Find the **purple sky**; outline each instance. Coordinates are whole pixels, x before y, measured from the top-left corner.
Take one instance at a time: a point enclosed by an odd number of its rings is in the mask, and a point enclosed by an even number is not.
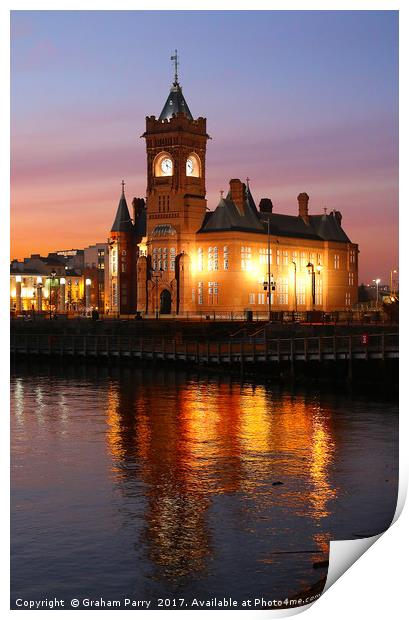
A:
[[[176,46],[180,56],[180,81],[193,116],[206,116],[211,139],[208,146],[207,175],[208,206],[213,209],[217,203],[220,189],[227,189],[229,178],[249,176],[254,198],[271,197],[277,212],[296,213],[298,192],[308,191],[311,212],[322,212],[324,206],[342,210],[344,227],[351,240],[360,244],[360,282],[380,276],[386,283],[390,269],[397,267],[398,185],[398,13],[393,11],[149,12],[67,12],[12,12],[12,258],[85,245],[106,239],[118,203],[121,179],[125,177],[127,198],[145,195],[145,145],[142,139],[146,115],[159,115],[172,82],[171,52]]]

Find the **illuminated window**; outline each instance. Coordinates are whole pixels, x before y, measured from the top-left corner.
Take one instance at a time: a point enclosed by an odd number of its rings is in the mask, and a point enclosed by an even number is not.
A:
[[[175,260],[176,256],[175,249],[173,246],[171,249],[170,247],[170,271],[175,271]]]
[[[280,265],[280,250],[276,250],[276,264],[277,266]]]
[[[241,269],[245,271],[250,271],[251,269],[251,248],[249,247],[242,246],[241,249]]]
[[[208,250],[208,271],[217,271],[218,269],[218,248],[216,247],[209,247]]]
[[[203,282],[198,282],[198,304],[201,305],[203,304]]]
[[[203,248],[198,248],[198,271],[203,271]]]
[[[263,293],[258,293],[258,304],[261,305],[265,303],[265,294]]]
[[[348,275],[348,282],[349,286],[353,286],[354,284],[354,274],[353,272],[349,272]]]
[[[228,270],[228,246],[224,246],[223,251],[223,266],[224,270]]]
[[[218,283],[216,282],[209,282],[208,285],[208,304],[210,305],[214,305],[218,304]]]
[[[292,261],[297,264],[298,256],[298,255],[297,251],[293,251],[292,254]]]
[[[286,278],[278,278],[277,283],[277,301],[279,305],[288,305],[288,279]]]
[[[340,258],[338,254],[334,254],[334,269],[339,269],[340,263]]]
[[[348,291],[345,296],[345,304],[347,307],[351,305],[351,295]]]
[[[250,293],[249,296],[249,304],[255,304],[255,295],[254,293]]]
[[[355,250],[350,250],[349,255],[349,262],[354,265],[356,256],[355,254]]]
[[[301,252],[300,257],[300,267],[302,268],[306,267],[307,263],[307,257],[306,252]]]
[[[165,271],[167,271],[168,265],[168,248],[163,248],[162,255],[163,256],[162,261],[162,269]]]
[[[259,251],[259,263],[262,264],[268,264],[268,249],[266,248],[261,248]],[[270,258],[271,256],[271,249],[270,251]]]
[[[306,298],[305,281],[301,278],[297,283],[297,304],[300,305],[305,305],[306,303]]]
[[[288,252],[287,250],[283,250],[282,257],[282,264],[284,265],[288,265]]]
[[[315,285],[315,302],[318,306],[323,304],[323,289],[322,282],[321,278],[316,278]]]
[[[317,264],[319,265],[323,265],[323,258],[321,253],[318,253],[317,256]]]

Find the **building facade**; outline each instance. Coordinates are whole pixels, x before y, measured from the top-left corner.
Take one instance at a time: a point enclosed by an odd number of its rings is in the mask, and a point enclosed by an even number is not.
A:
[[[130,217],[123,188],[109,243],[109,265],[110,313],[129,314],[138,311],[147,315],[198,313],[242,313],[249,310],[262,312],[284,310],[291,311],[348,309],[357,302],[358,278],[358,246],[350,241],[342,226],[342,214],[336,210],[316,214],[310,212],[308,195],[304,192],[298,194],[298,204],[293,215],[276,214],[270,199],[264,198],[257,209],[248,183],[232,178],[226,197],[222,191],[219,203],[214,210],[208,210],[206,198],[206,150],[208,137],[205,117],[193,118],[176,75],[161,115],[147,117],[145,133],[147,172],[146,205],[138,212],[134,204],[134,218]]]

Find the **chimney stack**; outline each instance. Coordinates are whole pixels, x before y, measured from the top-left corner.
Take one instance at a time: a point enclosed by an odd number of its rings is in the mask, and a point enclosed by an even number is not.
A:
[[[259,211],[262,213],[272,213],[273,207],[273,206],[272,202],[270,198],[263,198],[260,200],[259,207]]]
[[[308,205],[309,197],[307,193],[304,192],[299,194],[297,200],[298,200],[299,208],[299,216],[303,219],[306,224],[308,223]]]
[[[245,184],[240,181],[240,179],[230,179],[230,193],[231,199],[235,204],[241,215],[244,215],[244,207],[246,200],[246,188]]]
[[[145,202],[144,199],[134,197],[132,201],[133,213],[133,217],[134,225],[135,225],[138,218],[141,214],[145,206]]]

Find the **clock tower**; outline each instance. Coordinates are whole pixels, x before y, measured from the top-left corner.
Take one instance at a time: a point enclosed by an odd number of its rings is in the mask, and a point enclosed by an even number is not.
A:
[[[209,137],[206,131],[206,119],[202,117],[194,119],[185,100],[178,78],[178,58],[176,53],[171,57],[175,65],[174,80],[168,97],[159,117],[151,116],[146,118],[146,130],[142,137],[146,140],[147,161],[147,251],[146,278],[148,282],[146,294],[147,311],[165,314],[190,310],[191,302],[187,292],[190,275],[189,256],[194,250],[195,234],[201,227],[206,211],[206,190],[205,186],[206,156],[206,144]],[[142,310],[144,305],[144,295],[140,296],[138,290],[138,308]]]

